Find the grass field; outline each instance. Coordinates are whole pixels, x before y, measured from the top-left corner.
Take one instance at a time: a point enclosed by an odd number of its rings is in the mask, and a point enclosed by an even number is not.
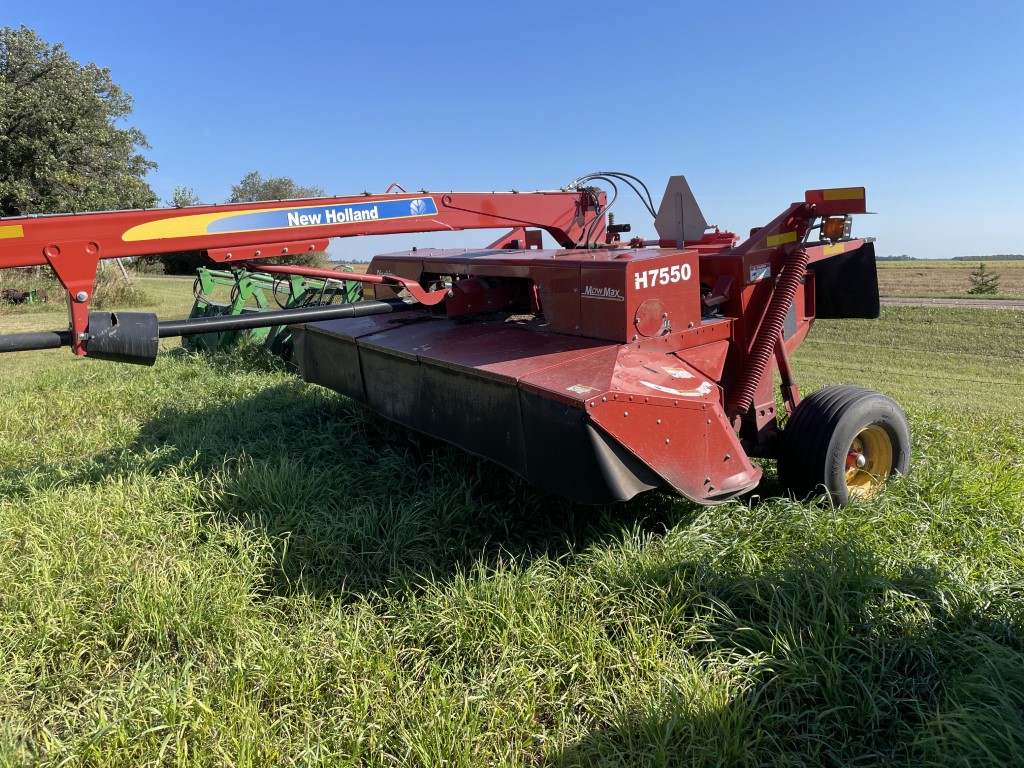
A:
[[[706,510],[655,492],[610,508],[581,507],[534,491],[504,470],[393,426],[334,394],[305,384],[257,349],[203,357],[169,347],[152,369],[73,359],[65,352],[8,354],[0,368],[0,633],[0,764],[136,765],[863,765],[1004,766],[1024,763],[1024,312],[885,308],[881,321],[820,321],[794,360],[803,390],[838,382],[876,387],[901,400],[915,432],[912,473],[875,499],[840,510],[774,498],[772,466],[761,497]],[[190,285],[170,282],[145,286],[164,317],[187,314]],[[53,326],[56,314],[0,317],[5,330]]]

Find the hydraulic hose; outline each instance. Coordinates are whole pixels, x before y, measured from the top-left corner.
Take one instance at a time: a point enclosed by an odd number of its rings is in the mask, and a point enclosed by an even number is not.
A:
[[[785,319],[801,281],[805,274],[809,259],[807,251],[803,248],[794,250],[788,255],[763,318],[732,396],[729,401],[727,411],[730,417],[741,415],[751,407],[758,385],[783,331]]]

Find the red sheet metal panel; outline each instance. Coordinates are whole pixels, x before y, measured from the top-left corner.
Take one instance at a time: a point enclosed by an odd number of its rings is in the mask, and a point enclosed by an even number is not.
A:
[[[347,318],[310,323],[304,325],[313,326],[320,332],[338,336],[344,339],[352,340],[376,333],[410,324],[417,324],[430,321],[418,314],[385,314],[354,318]]]
[[[650,401],[646,399],[621,400],[600,402],[588,411],[590,418],[630,452],[664,479],[667,484],[684,496],[698,503],[713,503],[751,489],[760,481],[761,470],[750,462],[739,443],[720,404],[697,401]]]
[[[433,320],[386,330],[360,337],[360,346],[380,349],[404,356],[417,358],[431,364],[472,372],[490,378],[517,381],[528,374],[591,354],[596,351],[617,346],[600,341],[559,335],[503,323],[482,323],[462,324],[445,320]]]
[[[606,395],[612,390],[621,345],[607,345],[587,355],[564,359],[555,365],[525,375],[521,378],[520,386],[523,390],[536,393],[581,409],[588,400]]]

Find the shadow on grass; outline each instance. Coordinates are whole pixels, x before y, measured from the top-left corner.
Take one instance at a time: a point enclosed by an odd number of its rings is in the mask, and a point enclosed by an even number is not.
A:
[[[1024,740],[1024,630],[1005,617],[1013,613],[998,597],[964,594],[933,570],[888,571],[872,552],[849,542],[792,555],[779,565],[750,569],[741,565],[718,572],[701,559],[634,575],[624,590],[655,590],[665,595],[658,623],[678,629],[678,637],[691,636],[694,625],[705,629],[701,641],[681,649],[700,673],[666,682],[656,697],[619,706],[600,726],[554,755],[549,763],[561,766],[622,765],[933,765],[937,766],[1022,765]],[[709,686],[699,681],[716,675],[722,678]]]
[[[185,403],[165,406],[146,421],[131,445],[98,456],[75,458],[36,469],[35,477],[11,470],[0,479],[5,495],[29,494],[34,483],[99,484],[109,477],[134,472],[156,477],[179,472],[201,486],[201,502],[218,522],[242,526],[265,539],[273,554],[260,589],[275,594],[301,592],[323,595],[365,594],[445,578],[463,567],[511,558],[526,565],[535,556],[569,556],[599,539],[620,535],[625,526],[661,530],[696,512],[693,506],[656,492],[616,507],[584,507],[532,489],[512,473],[446,444],[410,432],[329,391],[307,385],[296,378],[241,398],[219,397],[201,408]],[[224,365],[226,372],[280,370],[278,363],[253,355],[208,359],[205,365]]]

